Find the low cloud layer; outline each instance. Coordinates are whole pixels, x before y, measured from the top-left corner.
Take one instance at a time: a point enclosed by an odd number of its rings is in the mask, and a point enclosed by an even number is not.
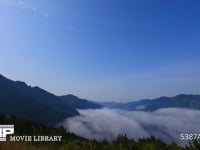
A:
[[[200,133],[200,121],[199,117],[200,115],[200,111],[195,110],[183,109],[172,108],[162,109],[152,112],[134,111],[126,111],[110,109],[104,109],[99,109],[91,110],[93,109],[85,110],[79,110],[80,116],[73,117],[68,119],[64,120],[63,124],[67,130],[81,136],[91,139],[101,140],[106,139],[110,141],[116,138],[120,134],[126,134],[129,138],[133,138],[136,140],[140,138],[147,137],[152,135],[163,140],[168,143],[175,142],[180,145],[186,144],[186,141],[180,141],[180,133]]]

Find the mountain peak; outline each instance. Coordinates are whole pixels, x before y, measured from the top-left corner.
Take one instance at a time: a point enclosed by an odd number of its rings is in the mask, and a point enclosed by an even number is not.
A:
[[[89,109],[90,107],[90,109],[94,108],[92,109],[97,108],[101,108],[102,106],[91,101],[84,99],[78,98],[78,97],[71,94],[67,94],[69,95],[60,96],[60,99],[65,103],[66,103],[72,107],[76,109]]]
[[[0,103],[1,101],[0,109],[0,113],[8,113],[12,114],[26,118],[31,119],[50,125],[54,125],[56,124],[67,117],[75,116],[80,114],[73,108],[67,104],[61,101],[60,98],[47,91],[44,90],[38,87],[34,87],[28,86],[25,82],[19,81],[15,81],[8,79],[0,74]]]
[[[72,94],[67,94],[69,95],[64,95],[61,97],[67,97],[75,99],[79,99],[80,98]]]

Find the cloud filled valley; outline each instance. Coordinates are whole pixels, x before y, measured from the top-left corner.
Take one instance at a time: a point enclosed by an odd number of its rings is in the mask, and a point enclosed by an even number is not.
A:
[[[200,111],[187,109],[171,108],[160,109],[156,111],[151,112],[137,111],[126,111],[114,109],[102,108],[104,109],[98,109],[78,110],[81,116],[72,117],[65,120],[62,123],[66,129],[66,130],[89,139],[103,140],[104,139],[111,141],[116,138],[120,134],[126,134],[129,138],[133,138],[136,140],[144,137],[148,137],[152,135],[168,143],[174,142],[180,145],[184,145],[187,141],[180,141],[180,133],[200,133],[200,119],[197,118],[200,116]]]

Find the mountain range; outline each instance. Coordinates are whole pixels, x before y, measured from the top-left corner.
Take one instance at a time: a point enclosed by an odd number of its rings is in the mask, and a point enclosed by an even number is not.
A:
[[[173,107],[178,108],[183,108],[200,110],[200,95],[191,95],[181,94],[173,97],[166,97],[164,96],[159,98],[153,99],[145,99],[137,101],[129,102],[125,103],[107,102],[100,102],[99,104],[103,106],[104,107],[115,109],[119,109],[133,111],[152,111],[157,110],[163,108],[169,108]]]
[[[54,126],[61,122],[64,118],[71,117],[81,114],[78,113],[77,109],[99,109],[105,107],[109,108],[126,110],[131,111],[152,111],[157,110],[163,108],[167,108],[171,107],[182,108],[195,109],[200,110],[200,95],[191,95],[181,94],[174,97],[162,97],[154,99],[147,99],[125,103],[107,102],[97,102],[91,101],[84,99],[78,98],[77,96],[71,95],[57,96],[39,87],[33,87],[29,86],[25,83],[20,81],[13,81],[1,75],[0,76],[0,113],[11,114],[28,119],[36,121],[43,123],[47,125]]]
[[[55,125],[64,119],[68,117],[73,117],[71,116],[79,115],[78,111],[76,110],[78,105],[74,103],[69,104],[66,100],[63,100],[63,97],[70,100],[70,96],[72,99],[72,95],[60,97],[53,94],[38,87],[33,87],[29,86],[25,83],[20,81],[13,81],[4,77],[4,76],[0,75],[0,113],[12,114],[17,116],[26,118],[40,122],[41,122],[48,125]],[[92,104],[94,103],[87,102],[88,107],[84,105],[83,104],[84,108],[91,108],[91,107],[100,108],[101,106],[97,104]],[[84,103],[87,101],[76,98],[78,99],[80,104],[84,101]]]

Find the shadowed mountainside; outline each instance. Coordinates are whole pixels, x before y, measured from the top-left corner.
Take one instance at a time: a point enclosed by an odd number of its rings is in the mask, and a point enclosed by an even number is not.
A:
[[[1,75],[0,76],[0,104],[1,102],[0,109],[0,113],[6,113],[34,120],[50,125],[55,125],[67,117],[73,116],[79,114],[75,109],[62,102],[58,97],[46,91],[41,89],[38,87],[32,87],[28,86],[23,82],[18,82],[20,81],[15,82],[6,78]]]
[[[73,95],[67,95],[63,96],[60,96],[60,99],[66,104],[76,109],[93,109],[102,108],[102,106],[96,103],[85,99],[81,99]]]
[[[167,108],[171,107],[182,108],[195,109],[200,110],[200,95],[187,95],[183,94],[172,97],[161,97],[156,99],[148,100],[148,99],[137,101],[125,103],[105,102],[93,102],[85,99],[81,99],[73,95],[57,96],[38,87],[33,87],[29,86],[25,83],[20,81],[13,81],[6,78],[0,75],[0,113],[7,113],[26,118],[31,119],[50,125],[55,125],[60,122],[65,118],[74,116],[79,114],[76,109],[95,109],[105,107],[110,108],[127,110],[131,111],[135,110],[148,111],[152,111],[157,110],[163,108]]]

